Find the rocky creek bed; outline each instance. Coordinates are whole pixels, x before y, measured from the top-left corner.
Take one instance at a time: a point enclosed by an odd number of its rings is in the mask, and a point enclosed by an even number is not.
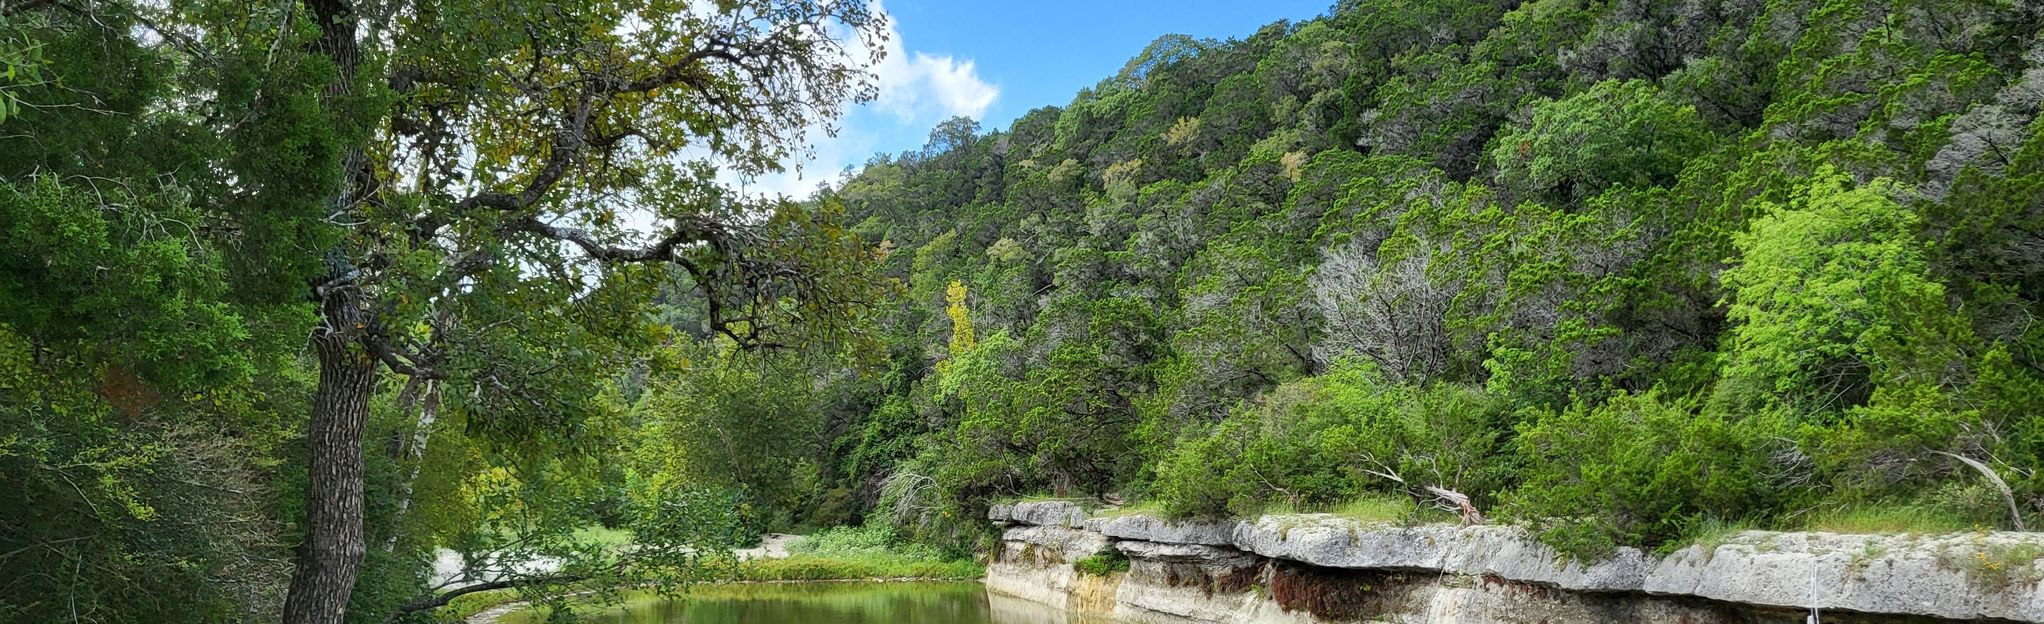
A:
[[[1321,514],[1269,515],[1252,520],[1188,522],[1130,513],[1095,516],[1071,502],[1045,501],[993,506],[988,517],[1005,528],[1002,542],[987,570],[988,590],[1081,613],[1143,623],[1297,623],[1344,622],[1565,624],[1802,622],[1814,607],[1824,622],[2043,622],[2044,533],[1983,532],[1947,535],[1857,535],[1747,531],[1658,557],[1628,548],[1598,562],[1570,562],[1517,526],[1381,525]],[[1101,575],[1082,572],[1075,563],[1097,555],[1126,556],[1128,567]]]

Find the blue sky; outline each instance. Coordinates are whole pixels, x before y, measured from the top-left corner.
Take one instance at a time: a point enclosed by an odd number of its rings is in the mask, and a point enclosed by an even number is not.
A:
[[[1113,74],[1157,36],[1172,33],[1219,39],[1247,37],[1269,21],[1318,17],[1333,0],[1181,0],[1038,0],[1018,2],[943,0],[884,0],[878,5],[891,17],[888,59],[873,70],[880,80],[880,100],[846,110],[839,137],[812,136],[815,156],[801,164],[801,172],[770,176],[744,184],[747,191],[801,196],[848,166],[860,165],[876,152],[893,153],[920,147],[933,125],[956,114],[979,118],[986,130],[1005,129],[1017,116],[1042,105],[1065,105],[1077,91]]]

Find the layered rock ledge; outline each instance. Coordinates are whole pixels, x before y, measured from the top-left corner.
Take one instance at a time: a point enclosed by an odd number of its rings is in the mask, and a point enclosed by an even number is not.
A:
[[[1003,547],[988,570],[989,590],[1134,622],[1612,622],[1800,622],[1813,608],[1825,622],[1984,621],[2044,622],[2044,533],[1985,532],[1948,535],[1858,535],[1748,531],[1658,557],[1626,548],[1599,562],[1572,562],[1516,526],[1378,525],[1325,514],[1271,515],[1243,521],[1178,521],[1141,514],[1093,514],[1073,502],[1047,501],[993,506],[988,518],[1005,527]],[[1126,571],[1097,577],[1078,571],[1075,561],[1117,554],[1130,560]]]

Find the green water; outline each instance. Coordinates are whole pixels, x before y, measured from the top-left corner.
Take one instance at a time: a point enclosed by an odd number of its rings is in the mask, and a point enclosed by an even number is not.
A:
[[[650,595],[629,596],[622,605],[585,612],[590,621],[608,624],[1105,624],[1108,620],[1080,617],[1030,602],[989,594],[980,584],[967,582],[945,583],[907,582],[899,583],[820,583],[752,584],[699,588],[680,600],[670,600]],[[527,613],[504,618],[502,624],[525,624],[545,621],[544,615]]]

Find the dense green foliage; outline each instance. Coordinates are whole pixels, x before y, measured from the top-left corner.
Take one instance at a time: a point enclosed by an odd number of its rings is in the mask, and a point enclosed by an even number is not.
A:
[[[261,620],[281,590],[291,505],[272,495],[282,484],[272,474],[292,461],[277,412],[303,403],[308,377],[285,350],[297,340],[276,330],[303,326],[308,314],[253,295],[233,271],[236,251],[212,244],[202,227],[227,173],[206,167],[228,144],[205,135],[199,119],[149,109],[170,91],[161,74],[170,59],[127,38],[130,16],[109,13],[104,27],[85,27],[77,17],[38,16],[0,21],[0,101],[7,109],[0,135],[0,353],[0,567],[8,581],[0,593],[0,621],[153,621],[170,612],[193,621]]]
[[[0,621],[274,621],[293,576],[353,530],[367,549],[338,599],[302,621],[426,619],[436,554],[460,560],[469,576],[514,569],[527,599],[543,592],[732,577],[970,576],[992,500],[1041,494],[1129,502],[1181,516],[1321,509],[1373,519],[1501,519],[1529,524],[1572,552],[1679,543],[1732,525],[1893,530],[2044,523],[2044,12],[2012,0],[1344,0],[1313,21],[1272,23],[1242,41],[1164,36],[1095,87],[994,130],[950,119],[917,151],[880,157],[804,201],[751,201],[721,189],[714,171],[767,172],[872,85],[831,35],[873,37],[879,25],[860,3],[797,0],[505,2],[24,2],[0,2],[0,573]],[[764,531],[832,526],[796,559],[740,566],[728,551]],[[360,455],[360,476],[328,483],[326,476]],[[342,498],[359,485],[360,508],[309,505]]]
[[[803,128],[832,122],[845,104],[873,96],[867,62],[847,49],[878,37],[880,22],[865,4],[764,0],[706,4],[663,1],[507,2],[0,1],[0,580],[0,621],[153,622],[280,621],[315,624],[426,619],[442,588],[499,578],[528,589],[694,581],[705,576],[791,495],[768,488],[779,465],[687,444],[684,468],[639,471],[653,444],[755,424],[765,444],[802,432],[801,422],[759,418],[799,407],[703,391],[744,381],[740,365],[702,366],[743,349],[854,343],[860,311],[886,292],[869,274],[875,249],[843,229],[837,206],[732,196],[713,180],[718,170],[769,172],[802,147]],[[632,531],[631,549],[602,538],[595,524]],[[434,559],[459,560],[462,570],[435,570]],[[646,454],[617,452],[646,439]]]
[[[1329,509],[1390,494],[1433,508],[1462,493],[1482,514],[1532,523],[1580,553],[1621,544],[1659,545],[1726,524],[1787,526],[1889,506],[1991,527],[2044,521],[2044,325],[2044,203],[2037,192],[2044,164],[2044,58],[2038,13],[2018,3],[1851,0],[1532,1],[1407,0],[1341,3],[1320,19],[1272,24],[1243,41],[1164,37],[1098,86],[990,132],[963,118],[938,127],[923,150],[879,157],[819,199],[845,204],[858,233],[891,249],[884,266],[907,290],[883,316],[886,370],[819,397],[831,437],[808,508],[824,523],[861,519],[843,501],[928,540],[965,547],[975,538],[969,522],[992,498],[1040,493],[1134,499],[1180,514],[1242,514],[1264,509]],[[1956,458],[1978,460],[2009,486],[2007,499],[1992,479]]]

